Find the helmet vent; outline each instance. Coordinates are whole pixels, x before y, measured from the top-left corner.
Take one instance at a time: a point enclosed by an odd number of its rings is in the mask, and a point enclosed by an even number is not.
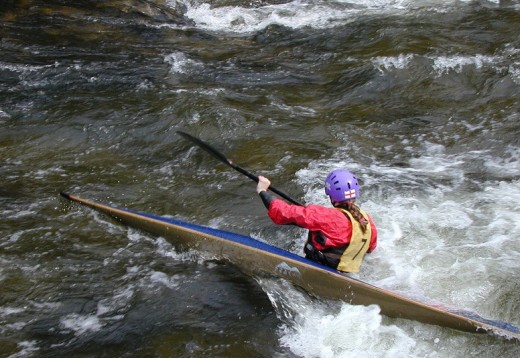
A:
[[[330,198],[334,202],[341,202],[347,200],[351,200],[359,197],[359,187],[358,178],[354,174],[347,170],[340,169],[336,169],[330,173],[327,177],[325,181],[325,192]]]

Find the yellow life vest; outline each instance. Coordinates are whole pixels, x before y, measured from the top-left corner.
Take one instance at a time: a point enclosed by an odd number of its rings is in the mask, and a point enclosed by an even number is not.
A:
[[[372,228],[370,224],[367,224],[366,230],[364,234],[361,225],[352,215],[349,211],[340,208],[336,208],[348,216],[352,224],[352,235],[351,240],[347,248],[343,253],[340,259],[337,269],[346,272],[357,272],[370,245],[371,235]],[[364,211],[360,210],[362,215],[368,223],[369,223],[368,216]]]

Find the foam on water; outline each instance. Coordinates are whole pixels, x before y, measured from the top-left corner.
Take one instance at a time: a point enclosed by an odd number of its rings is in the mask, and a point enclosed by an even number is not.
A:
[[[268,4],[264,6],[213,6],[203,1],[191,1],[186,4],[187,8],[186,16],[195,22],[196,27],[212,31],[221,31],[231,33],[241,33],[245,34],[261,30],[271,25],[279,25],[294,29],[307,27],[314,28],[330,28],[350,22],[361,16],[397,14],[404,15],[412,11],[422,10],[437,12],[443,12],[456,11],[457,7],[461,2],[450,0],[425,1],[393,0],[340,1],[295,1],[279,4]],[[498,0],[489,3],[498,4]],[[176,2],[171,2],[173,8]]]
[[[388,56],[374,58],[372,61],[375,67],[379,70],[381,74],[383,74],[390,69],[403,69],[408,67],[414,56],[410,54],[406,55],[402,54],[396,57],[386,57]]]
[[[74,313],[66,316],[61,319],[60,323],[62,329],[67,330],[73,331],[75,335],[80,335],[89,332],[95,332],[101,329],[102,325],[99,319],[96,315],[82,315]]]
[[[292,289],[290,284],[284,281],[264,279],[258,280],[274,306],[278,316],[282,322],[279,329],[280,343],[299,357],[343,357],[412,356],[419,353],[422,349],[408,334],[405,330],[393,324],[384,323],[378,306],[355,306],[336,301],[313,300],[303,293]]]
[[[406,8],[408,1],[388,1],[368,0],[355,2],[343,1],[328,2],[320,1],[314,2],[298,1],[252,8],[237,7],[233,6],[213,7],[206,3],[200,3],[194,2],[188,5],[186,16],[194,21],[198,27],[213,31],[221,31],[239,33],[249,33],[263,29],[270,25],[279,25],[294,29],[306,27],[321,28],[330,28],[354,20],[360,13],[375,12],[389,12]]]
[[[14,72],[22,74],[27,74],[33,72],[37,72],[49,67],[53,66],[51,65],[42,66],[32,65],[20,65],[12,64],[4,62],[0,62],[0,70],[2,70]]]
[[[178,51],[170,54],[165,57],[165,62],[169,63],[171,66],[170,72],[174,74],[182,74],[198,70],[203,69],[203,63],[195,61],[189,58],[183,53]]]
[[[323,306],[307,312],[298,319],[296,324],[291,327],[287,327],[281,340],[282,344],[289,347],[291,351],[301,357],[321,357],[325,358],[342,357],[368,357],[379,356],[373,352],[385,352],[385,356],[391,357],[412,355],[416,342],[400,328],[394,325],[383,325],[378,306],[351,306],[343,303],[338,312],[331,313],[330,307]]]
[[[503,157],[493,157],[487,154],[484,154],[485,160],[484,165],[489,172],[500,173],[507,176],[518,177],[520,158],[520,147],[514,146],[507,146],[504,150]],[[517,114],[515,115],[511,115],[511,120],[518,120],[519,115]]]
[[[436,72],[441,75],[447,73],[451,70],[460,73],[465,66],[473,66],[477,69],[481,69],[485,65],[493,64],[499,60],[499,58],[495,56],[486,56],[482,55],[468,56],[463,56],[459,55],[457,56],[441,56],[434,59],[434,63],[433,67]]]
[[[18,343],[18,347],[20,348],[20,351],[16,353],[9,356],[9,358],[23,358],[32,356],[32,354],[38,351],[37,345],[38,341],[23,341]]]
[[[485,67],[500,73],[505,71],[514,82],[519,83],[519,63],[504,65],[504,63],[510,63],[511,49],[505,48],[499,55],[493,56],[488,56],[480,54],[470,55],[430,56],[424,56],[413,54],[401,54],[397,56],[385,56],[372,58],[372,62],[375,68],[383,75],[388,72],[399,70],[409,70],[412,65],[424,67],[426,64],[431,67],[426,70],[434,72],[436,77],[441,77],[453,73],[461,73],[465,70],[480,70]]]

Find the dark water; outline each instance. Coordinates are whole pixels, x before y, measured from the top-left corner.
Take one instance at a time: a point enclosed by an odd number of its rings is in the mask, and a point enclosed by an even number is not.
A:
[[[178,128],[203,138],[251,171],[269,176],[277,186],[299,201],[326,204],[321,182],[329,170],[346,166],[362,178],[362,206],[372,214],[380,231],[379,248],[367,259],[359,278],[413,297],[430,299],[520,325],[520,226],[520,104],[520,4],[514,1],[446,1],[278,2],[198,1],[184,2],[118,1],[106,2],[24,0],[2,2],[0,12],[0,357],[110,356],[211,357],[409,357],[520,356],[519,343],[382,317],[376,307],[357,307],[310,297],[287,283],[271,278],[250,278],[221,261],[198,252],[180,252],[164,240],[119,225],[58,197],[61,189],[90,199],[250,235],[300,254],[304,235],[299,229],[274,227],[270,222],[250,180],[224,166],[174,133]]]

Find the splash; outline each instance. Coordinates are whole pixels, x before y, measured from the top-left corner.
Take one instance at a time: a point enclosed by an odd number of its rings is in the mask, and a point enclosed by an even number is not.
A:
[[[406,331],[392,324],[384,323],[378,306],[354,306],[342,302],[313,299],[304,293],[294,289],[290,283],[280,280],[256,279],[268,296],[278,316],[282,323],[279,328],[280,342],[282,346],[289,348],[291,352],[298,356],[307,358],[316,357],[326,358],[359,356],[363,357],[378,356],[375,352],[385,352],[388,357],[399,356],[409,356],[417,352],[415,340]]]
[[[378,306],[353,306],[343,303],[338,312],[331,314],[328,306],[314,308],[307,311],[301,315],[294,326],[286,328],[281,340],[282,344],[290,348],[292,352],[301,357],[343,358],[350,357],[370,357],[377,356],[372,352],[385,352],[387,357],[404,356],[411,356],[416,345],[413,339],[408,336],[406,332],[394,325],[382,325],[382,319]]]

